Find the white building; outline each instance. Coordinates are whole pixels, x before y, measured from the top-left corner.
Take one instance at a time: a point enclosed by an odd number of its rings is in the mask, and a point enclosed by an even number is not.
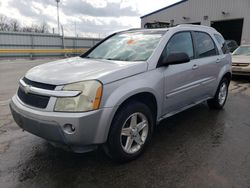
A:
[[[179,2],[164,8],[158,10],[148,14],[141,17],[141,28],[163,26],[169,25],[169,26],[187,23],[204,25],[211,26],[215,28],[223,35],[225,39],[230,40],[235,40],[239,44],[250,44],[250,0],[183,0]]]

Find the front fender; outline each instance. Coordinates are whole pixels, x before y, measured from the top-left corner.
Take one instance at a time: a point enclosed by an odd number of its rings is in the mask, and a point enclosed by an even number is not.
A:
[[[145,92],[150,93],[154,95],[157,103],[157,120],[162,112],[163,99],[164,85],[163,83],[164,81],[162,74],[158,69],[140,74],[127,78],[104,85],[102,98],[100,108],[108,108],[112,109],[110,113],[108,118],[104,118],[107,122],[103,124],[105,126],[101,126],[99,131],[99,135],[105,141],[107,140],[111,124],[116,112],[121,104],[128,99],[133,96],[137,94]]]
[[[103,100],[102,106],[105,108],[116,107],[121,105],[124,101],[133,96],[137,94],[146,92],[151,94],[154,95],[157,103],[157,117],[161,113],[163,101],[163,94],[164,90],[163,77],[161,72],[159,71],[151,71],[145,73],[134,76],[118,81],[108,84],[104,86],[104,92],[102,102]]]

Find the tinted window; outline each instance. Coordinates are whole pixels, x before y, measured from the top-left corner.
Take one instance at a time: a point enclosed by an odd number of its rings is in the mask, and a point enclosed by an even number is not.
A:
[[[225,41],[223,37],[217,34],[214,35],[216,39],[220,46],[220,47],[222,50],[224,54],[228,53],[228,49]]]
[[[191,34],[190,32],[182,32],[174,35],[169,41],[163,52],[162,56],[163,58],[168,56],[171,53],[185,53],[192,59],[194,56],[193,46]]]
[[[195,32],[195,37],[197,52],[199,54],[197,54],[199,58],[212,56],[217,55],[217,51],[214,43],[212,39],[207,33],[199,32]]]

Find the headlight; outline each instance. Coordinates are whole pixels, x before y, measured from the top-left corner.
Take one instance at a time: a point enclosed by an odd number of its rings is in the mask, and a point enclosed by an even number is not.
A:
[[[98,109],[100,104],[102,92],[102,85],[99,81],[93,80],[89,81],[85,81],[66,85],[63,88],[64,91],[81,91],[80,95],[76,97],[64,98],[57,98],[55,106],[54,111],[67,112],[82,112],[94,110]]]

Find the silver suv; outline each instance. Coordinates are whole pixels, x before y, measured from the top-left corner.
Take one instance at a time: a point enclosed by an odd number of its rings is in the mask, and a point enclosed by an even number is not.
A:
[[[220,33],[212,28],[203,26],[180,25],[176,27],[163,29],[131,30],[116,33],[106,38],[87,52],[79,57],[71,58],[57,61],[38,66],[29,70],[20,81],[17,93],[12,99],[10,106],[14,119],[21,128],[29,132],[45,139],[57,146],[62,146],[75,152],[85,152],[90,151],[101,145],[109,156],[116,160],[123,162],[134,159],[142,153],[149,142],[155,127],[161,120],[207,100],[209,108],[222,109],[227,99],[229,85],[231,78],[231,55],[226,53],[224,40]]]

